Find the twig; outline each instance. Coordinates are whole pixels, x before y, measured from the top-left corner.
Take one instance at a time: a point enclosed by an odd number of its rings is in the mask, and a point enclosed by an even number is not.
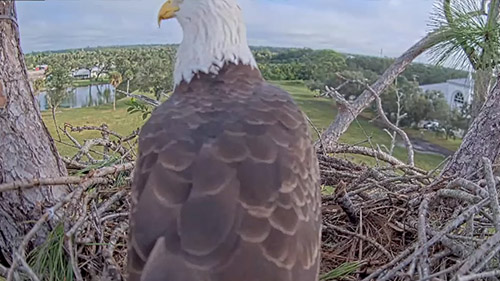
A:
[[[58,210],[68,202],[75,196],[81,195],[83,188],[79,188],[68,194],[54,206],[46,211],[42,216],[35,224],[32,228],[24,237],[21,243],[15,253],[14,258],[11,265],[7,275],[7,281],[13,281],[14,273],[19,263],[21,263],[25,258],[25,254],[26,248],[31,240],[41,228],[44,223]]]
[[[476,250],[473,254],[468,257],[462,266],[457,272],[457,276],[462,276],[469,272],[469,270],[483,258],[496,244],[500,243],[500,232],[497,232],[496,234],[491,237],[477,249]]]
[[[32,269],[28,264],[24,258],[19,255],[16,251],[15,256],[19,261],[20,262],[23,269],[29,276],[31,280],[32,281],[41,281]]]
[[[478,280],[492,277],[499,276],[500,276],[500,270],[494,270],[492,271],[481,273],[458,277],[458,281],[465,281]]]
[[[374,278],[378,276],[386,270],[396,264],[400,261],[406,257],[411,254],[411,252],[415,249],[417,245],[413,244],[405,250],[399,254],[396,258],[393,259],[388,263],[378,269],[367,277],[361,280],[364,281],[370,281],[374,279]]]
[[[130,170],[134,168],[135,163],[134,162],[130,162],[128,163],[120,164],[112,166],[102,168],[89,173],[88,177],[102,177],[107,175],[114,174],[124,171]]]
[[[490,199],[490,207],[493,217],[495,227],[498,232],[500,232],[500,207],[498,199],[498,194],[497,192],[495,178],[493,173],[491,161],[487,158],[483,158],[484,170],[485,174],[485,178],[487,182],[487,186]]]
[[[60,185],[77,184],[85,182],[88,178],[97,178],[105,176],[123,171],[130,170],[134,167],[134,163],[130,162],[129,163],[114,165],[116,166],[105,167],[91,172],[85,177],[77,177],[73,176],[69,177],[45,178],[39,179],[23,180],[2,184],[0,186],[0,193],[2,192],[14,190],[19,188],[23,189],[38,186],[49,186]]]
[[[117,213],[108,215],[101,218],[100,217],[100,222],[103,222],[107,220],[116,218],[117,217],[127,217],[129,216],[129,212],[124,212],[122,213]]]
[[[115,251],[118,240],[120,238],[120,234],[124,233],[128,225],[126,222],[122,222],[119,227],[115,228],[110,238],[108,247],[103,251],[103,255],[106,261],[107,269],[107,277],[111,278],[111,280],[122,280],[119,268],[113,256],[114,251]]]
[[[348,235],[357,237],[366,241],[374,246],[390,259],[394,258],[393,257],[384,247],[374,240],[364,235],[346,230],[340,227],[334,225],[327,222],[323,222],[326,227],[326,228],[330,228],[341,233]]]
[[[402,167],[406,167],[411,170],[418,173],[423,174],[427,174],[427,172],[423,170],[416,167],[412,167],[405,164],[396,158],[385,153],[381,151],[376,150],[365,147],[353,146],[343,144],[339,144],[332,147],[327,148],[326,151],[328,153],[347,153],[358,154],[367,156],[376,157],[381,160],[396,166]]]
[[[359,223],[359,219],[358,215],[359,211],[354,205],[352,201],[346,191],[346,187],[345,183],[341,181],[335,190],[335,194],[336,200],[335,200],[346,214],[348,217],[351,223],[355,225]]]
[[[453,180],[447,185],[447,188],[452,189],[458,187],[462,187],[482,197],[482,198],[486,198],[490,196],[489,195],[488,192],[478,185],[473,182],[470,181],[462,178],[457,178]]]
[[[318,137],[319,142],[321,146],[320,148],[321,148],[322,153],[326,153],[323,150],[324,146],[325,147],[322,137],[321,132],[319,130],[312,121],[305,113],[304,116],[310,125],[316,133]]]
[[[140,100],[146,103],[151,106],[156,107],[160,105],[160,102],[143,95],[139,95],[128,93],[124,91],[117,89],[115,90],[123,94],[124,94],[128,97],[135,98]]]
[[[70,262],[72,266],[73,272],[77,281],[83,281],[83,278],[81,274],[80,267],[79,267],[77,259],[75,255],[76,250],[73,245],[73,237],[69,237],[67,240],[67,252],[69,252],[70,260]]]
[[[66,123],[65,126],[69,127],[72,132],[94,131],[100,131],[108,135],[112,135],[116,137],[121,140],[123,137],[119,134],[111,130],[109,130],[107,124],[105,124],[105,123],[100,126],[73,126],[70,124]]]
[[[427,240],[427,234],[426,230],[427,226],[427,220],[426,220],[429,204],[430,199],[430,195],[424,197],[419,208],[419,225],[418,230],[419,246],[422,247],[426,244]],[[428,276],[430,272],[428,257],[428,250],[426,247],[422,252],[422,253],[419,257],[419,266],[421,269],[422,274],[419,278],[424,278]]]
[[[472,271],[472,273],[476,273],[481,270],[487,265],[490,260],[494,258],[496,254],[500,251],[500,243],[491,249],[491,250],[482,260]]]
[[[441,196],[442,197],[446,197],[458,199],[471,203],[475,203],[481,200],[482,198],[478,196],[475,196],[463,191],[459,190],[443,189],[441,189],[437,191],[437,195]]]
[[[405,143],[407,149],[408,155],[408,163],[410,166],[414,166],[414,153],[413,146],[407,134],[402,129],[395,125],[390,122],[390,121],[385,114],[382,105],[381,99],[377,94],[369,85],[365,85],[366,88],[369,89],[375,98],[375,101],[378,109],[379,115],[384,123],[390,128],[395,131],[401,136]]]
[[[413,255],[410,256],[400,263],[385,275],[379,279],[381,281],[388,280],[393,277],[394,277],[397,272],[406,266],[417,256],[440,240],[444,236],[461,225],[471,216],[479,212],[480,209],[488,203],[488,199],[484,199],[477,204],[470,207],[456,218],[445,226],[444,228],[429,240],[421,247],[416,250]]]
[[[440,276],[446,274],[456,271],[460,264],[456,264],[454,265],[449,267],[443,270],[436,273],[434,273],[424,278],[420,279],[419,280],[419,281],[423,281],[432,280],[432,279]]]
[[[3,184],[0,185],[0,193],[3,192],[10,191],[18,189],[24,189],[31,188],[37,186],[54,186],[61,185],[76,184],[82,182],[82,177],[77,177],[71,176],[69,177],[45,178],[41,179],[21,180]]]

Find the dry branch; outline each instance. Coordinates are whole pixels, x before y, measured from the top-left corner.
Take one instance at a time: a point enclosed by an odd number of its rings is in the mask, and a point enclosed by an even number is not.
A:
[[[491,161],[487,158],[483,158],[483,162],[485,175],[485,179],[487,182],[487,186],[490,199],[490,205],[496,230],[500,232],[500,208],[498,198],[498,191],[497,193],[495,178],[493,174],[492,165]]]

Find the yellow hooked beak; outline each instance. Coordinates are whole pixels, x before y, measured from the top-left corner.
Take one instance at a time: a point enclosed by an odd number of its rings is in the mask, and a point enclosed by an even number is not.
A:
[[[162,20],[170,19],[171,18],[175,17],[175,13],[181,9],[176,5],[172,3],[172,0],[169,0],[163,4],[159,12],[158,17],[158,25],[160,26]]]

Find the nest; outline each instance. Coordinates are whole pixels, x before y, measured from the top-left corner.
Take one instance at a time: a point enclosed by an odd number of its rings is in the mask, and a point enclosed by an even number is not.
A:
[[[318,154],[324,191],[322,208],[323,218],[323,238],[321,272],[323,281],[335,278],[350,280],[480,280],[500,275],[497,269],[500,261],[500,210],[497,191],[500,179],[493,176],[491,163],[484,159],[484,171],[479,171],[475,181],[460,178],[452,179],[436,179],[433,171],[427,172],[393,161],[385,161],[374,167],[360,165],[332,154]],[[35,223],[13,255],[10,268],[0,268],[0,275],[6,276],[8,281],[23,277],[32,280],[126,280],[126,250],[130,193],[130,174],[133,167],[136,133],[123,137],[109,130],[105,125],[98,127],[73,127],[67,124],[63,130],[78,151],[73,158],[64,159],[68,167],[79,171],[80,176],[50,179],[39,179],[0,185],[0,193],[33,186],[65,184],[71,187],[68,194]],[[53,254],[54,245],[61,245],[63,258],[57,265],[59,277],[53,278],[44,257]],[[38,231],[50,221],[58,221],[59,225],[42,245],[31,246]],[[100,132],[100,138],[79,143],[70,133],[90,130]],[[356,149],[351,147],[347,153],[356,153]],[[380,151],[371,153],[380,156]],[[385,154],[385,159],[393,159]]]

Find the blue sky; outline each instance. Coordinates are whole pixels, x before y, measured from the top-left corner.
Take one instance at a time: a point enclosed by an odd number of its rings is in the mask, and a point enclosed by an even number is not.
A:
[[[427,23],[429,14],[432,9],[433,0],[239,0],[245,15],[248,28],[249,41],[251,45],[322,48],[329,48],[344,52],[378,55],[383,51],[384,56],[397,56],[422,37],[428,30]],[[22,47],[25,52],[95,46],[162,43],[179,43],[182,37],[180,28],[175,21],[163,22],[161,28],[157,27],[156,18],[157,12],[164,0],[47,0],[43,2],[35,1],[17,1]]]

